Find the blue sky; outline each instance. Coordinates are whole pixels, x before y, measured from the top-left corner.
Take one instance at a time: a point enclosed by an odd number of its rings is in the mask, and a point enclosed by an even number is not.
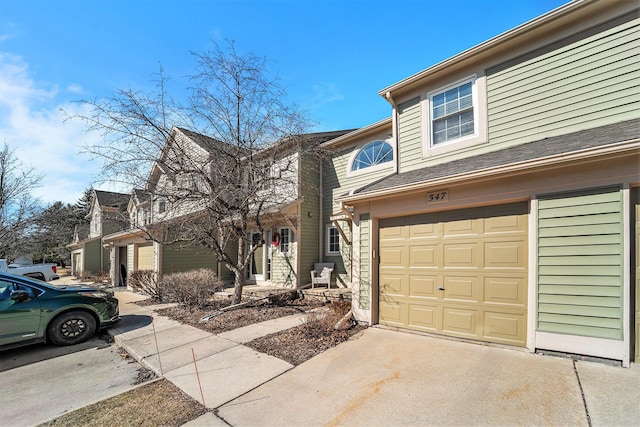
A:
[[[383,88],[564,4],[567,0],[296,0],[101,0],[1,0],[0,5],[0,142],[16,148],[16,153],[25,166],[35,168],[44,175],[43,185],[33,192],[46,203],[58,201],[74,203],[95,179],[99,164],[79,152],[78,147],[86,141],[99,141],[98,135],[87,134],[80,122],[64,122],[60,111],[81,112],[84,107],[78,100],[106,98],[120,88],[147,90],[153,87],[152,78],[161,65],[177,87],[183,86],[184,77],[193,72],[195,61],[191,52],[204,52],[213,43],[235,40],[237,51],[254,53],[269,59],[269,71],[278,74],[289,95],[289,101],[298,105],[317,123],[317,131],[363,127],[391,115],[390,106],[377,93]],[[102,185],[105,190],[129,191]]]

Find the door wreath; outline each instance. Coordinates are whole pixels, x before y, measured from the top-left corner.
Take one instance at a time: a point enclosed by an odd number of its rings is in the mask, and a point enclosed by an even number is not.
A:
[[[272,245],[274,246],[278,246],[280,243],[280,234],[277,232],[275,232],[272,237]]]

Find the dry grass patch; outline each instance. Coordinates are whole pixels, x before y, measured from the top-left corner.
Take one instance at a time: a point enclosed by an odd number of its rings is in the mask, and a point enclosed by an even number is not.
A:
[[[141,386],[133,390],[69,413],[41,425],[41,427],[58,426],[64,427],[91,426],[129,427],[134,426],[144,427],[167,426],[179,426],[198,417],[206,412],[205,408],[200,404],[167,380],[160,380],[155,382]]]

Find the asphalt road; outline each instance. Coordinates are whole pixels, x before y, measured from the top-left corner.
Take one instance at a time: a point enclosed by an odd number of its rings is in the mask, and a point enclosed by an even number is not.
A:
[[[118,347],[99,338],[95,337],[85,343],[68,347],[57,347],[50,345],[35,345],[0,352],[0,382],[2,389],[0,396],[0,426],[33,426],[87,405],[121,393],[134,387],[140,366],[134,359],[121,357]]]

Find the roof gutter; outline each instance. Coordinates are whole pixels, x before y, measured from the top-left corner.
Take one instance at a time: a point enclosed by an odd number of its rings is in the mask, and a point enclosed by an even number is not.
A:
[[[405,186],[397,186],[370,193],[357,193],[335,198],[341,203],[355,203],[423,190],[431,187],[465,182],[471,180],[491,179],[499,175],[511,174],[516,175],[540,168],[558,165],[579,160],[593,159],[607,155],[621,156],[640,149],[640,137],[632,140],[606,146],[545,157],[534,160],[519,162],[501,166],[441,178],[417,183]]]

